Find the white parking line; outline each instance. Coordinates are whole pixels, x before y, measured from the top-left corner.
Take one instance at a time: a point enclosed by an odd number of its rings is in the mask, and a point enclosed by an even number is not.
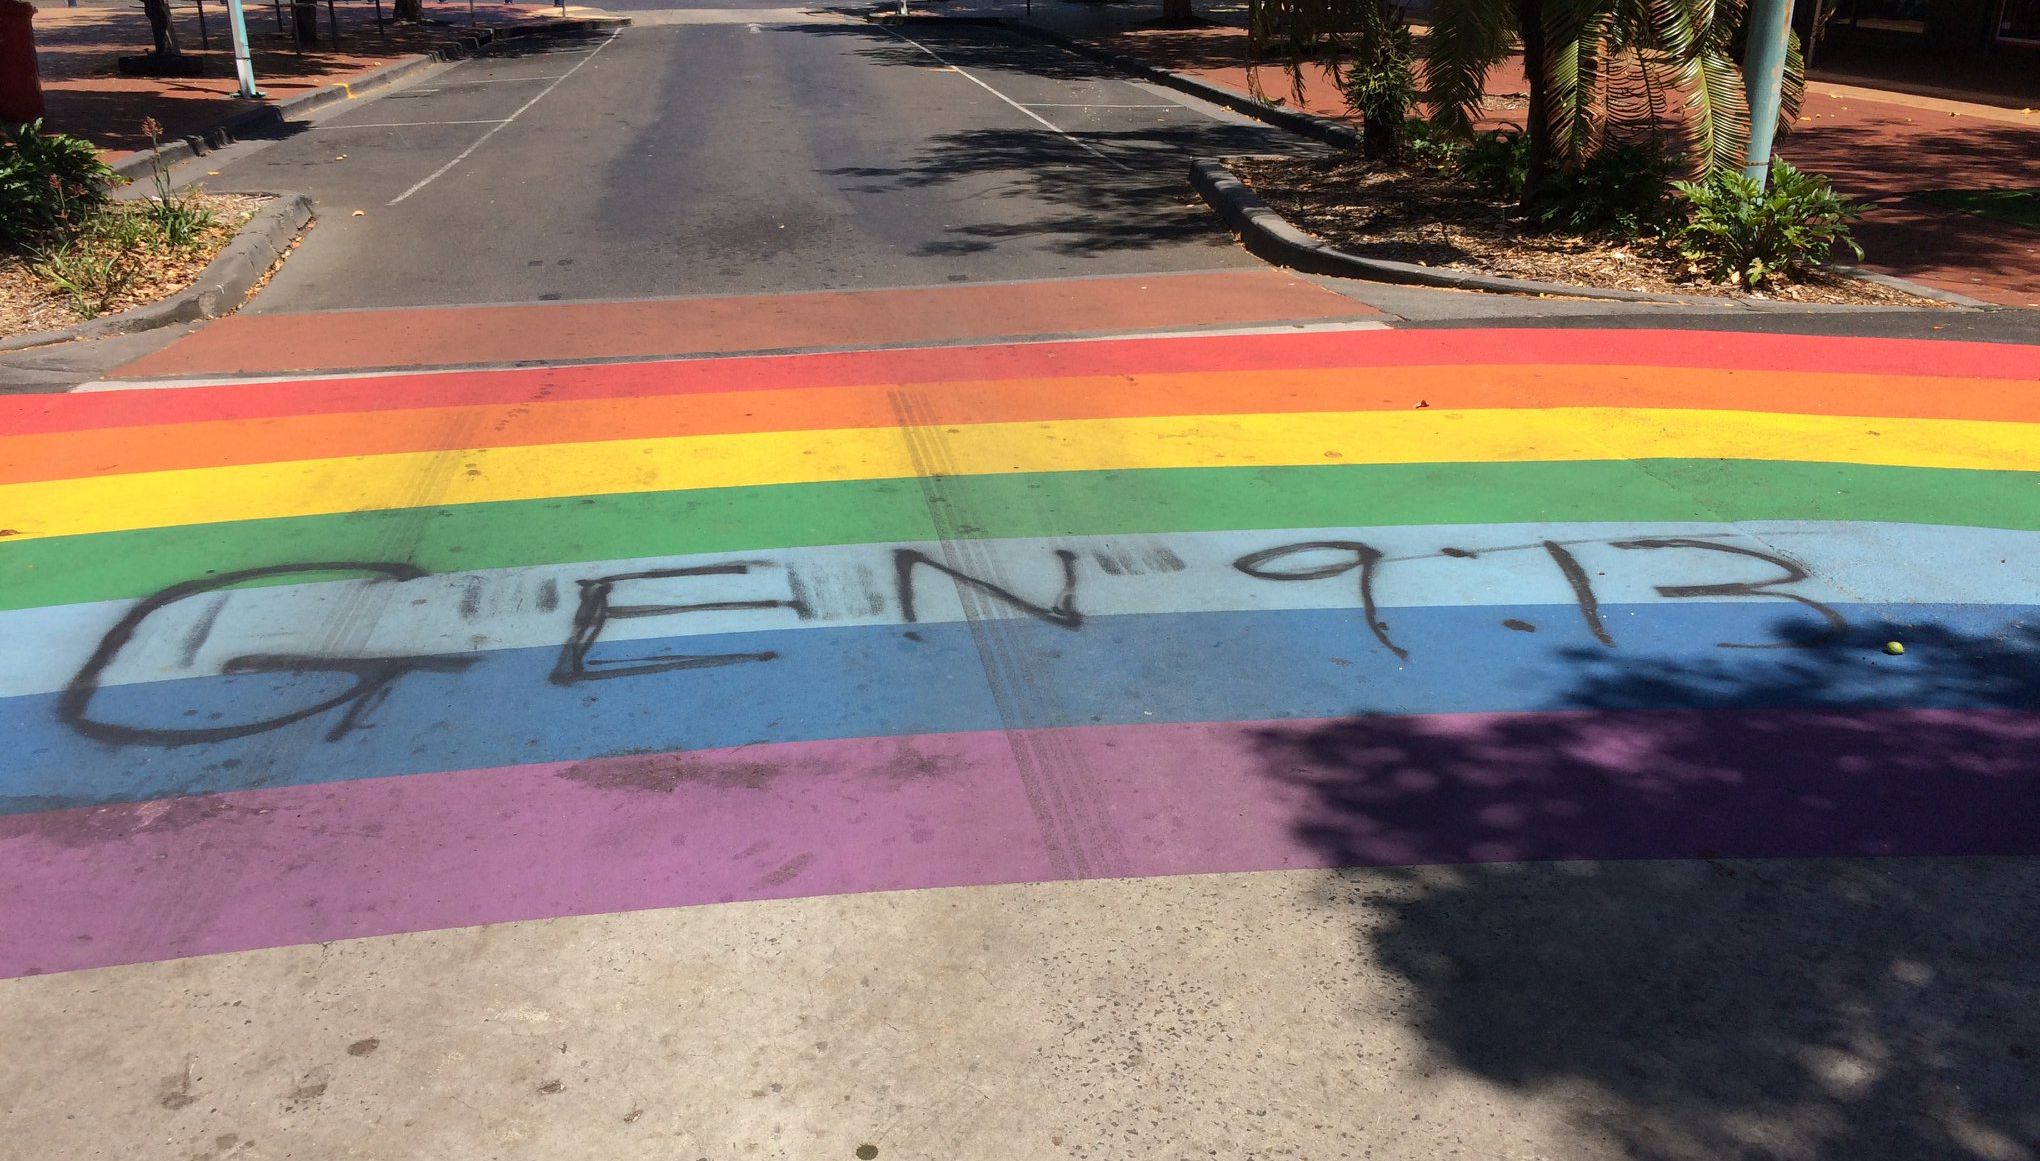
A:
[[[310,127],[317,130],[411,127],[450,125],[505,124],[508,119],[479,119],[477,120],[455,120],[383,123],[347,123],[315,125]]]
[[[1022,104],[1014,100],[977,77],[956,66],[925,45],[890,28],[883,28],[887,33],[912,45],[954,72],[975,84],[1059,136],[1119,169],[1130,171],[1130,167],[1060,128]]]
[[[491,137],[532,107],[591,60],[616,39],[619,33],[613,33],[565,73],[559,76],[505,119],[494,125],[454,158],[385,204],[391,207],[402,202],[462,162]]]
[[[1072,102],[1066,103],[1040,102],[1021,103],[1023,108],[1090,108],[1113,109],[1166,109],[1181,108],[1182,106],[1164,103],[1148,104],[1124,104]]]

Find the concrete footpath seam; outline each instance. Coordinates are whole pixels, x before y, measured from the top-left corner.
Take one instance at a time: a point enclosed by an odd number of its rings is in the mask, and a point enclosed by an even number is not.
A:
[[[441,48],[395,61],[350,81],[338,83],[282,101],[265,103],[228,117],[207,130],[164,143],[160,150],[160,164],[166,167],[221,148],[257,131],[280,127],[293,116],[387,86],[435,64],[471,57],[488,44],[531,36],[606,29],[629,25],[628,18],[605,17],[550,21],[501,29],[476,29]],[[110,167],[118,177],[134,180],[150,175],[154,162],[148,151],[139,151]]]
[[[281,256],[287,253],[293,239],[313,216],[312,202],[304,194],[276,194],[185,290],[160,302],[96,319],[68,328],[37,332],[0,342],[0,351],[14,351],[75,341],[100,339],[224,315],[236,308]]]

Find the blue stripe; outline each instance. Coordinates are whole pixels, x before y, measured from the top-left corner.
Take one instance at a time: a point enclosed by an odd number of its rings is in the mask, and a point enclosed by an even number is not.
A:
[[[172,745],[94,742],[58,720],[55,695],[0,700],[0,726],[12,749],[0,782],[0,811],[11,813],[94,803],[657,751],[847,737],[1095,724],[1588,708],[1807,707],[2030,708],[2040,704],[2040,615],[2029,605],[1840,605],[1851,627],[1839,641],[1812,648],[1714,649],[1716,642],[1771,642],[1816,634],[1823,622],[1787,601],[1673,601],[1602,608],[1615,648],[1594,641],[1576,608],[1545,605],[1383,609],[1391,638],[1410,653],[1402,662],[1372,637],[1355,609],[1100,617],[1073,631],[1030,619],[902,627],[870,626],[598,644],[594,656],[618,665],[662,653],[730,654],[777,649],[777,659],[559,685],[547,680],[561,652],[553,648],[482,652],[460,673],[410,672],[345,735],[328,740],[343,714],[336,710],[250,737]],[[134,684],[102,690],[89,707],[95,720],[167,730],[209,730],[294,711],[337,693],[351,681],[334,675],[272,674]],[[1878,652],[1893,637],[1910,642],[1903,658]],[[1508,618],[1535,624],[1535,633],[1501,627]]]

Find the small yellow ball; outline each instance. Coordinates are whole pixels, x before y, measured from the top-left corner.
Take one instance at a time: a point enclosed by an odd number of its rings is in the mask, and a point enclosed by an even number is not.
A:
[[[1905,654],[1905,647],[1901,642],[1895,641],[1888,641],[1883,648],[1885,653],[1893,656]]]

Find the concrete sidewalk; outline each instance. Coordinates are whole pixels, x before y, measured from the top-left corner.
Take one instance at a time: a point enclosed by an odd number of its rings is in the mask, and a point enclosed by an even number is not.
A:
[[[2040,231],[1929,205],[1914,196],[1931,190],[2040,188],[2040,116],[2029,108],[1872,88],[1870,77],[1851,71],[1849,84],[1830,80],[1815,70],[1798,129],[1780,144],[1780,153],[1799,167],[1831,175],[1840,189],[1872,205],[1858,231],[1872,269],[2002,305],[2040,306]],[[1255,64],[1244,26],[1244,7],[1233,3],[1198,9],[1210,25],[1186,29],[1157,27],[1151,6],[1072,3],[1065,0],[949,0],[918,10],[934,16],[995,17],[1029,24],[1274,103],[1340,119],[1348,115],[1334,79],[1321,69],[1309,68],[1300,80],[1280,65]],[[1521,72],[1512,62],[1490,77],[1489,121],[1521,123],[1525,101]]]
[[[88,2],[76,7],[42,6],[35,16],[35,35],[47,107],[46,128],[91,139],[114,163],[150,145],[141,125],[150,116],[163,126],[165,141],[201,134],[262,105],[237,98],[224,3],[206,3],[202,31],[197,6],[177,3],[177,31],[185,53],[217,57],[216,74],[203,77],[129,77],[118,74],[117,58],[147,52],[152,44],[149,25],[137,3]],[[336,0],[331,10],[320,4],[318,44],[294,45],[284,9],[251,2],[246,9],[255,73],[269,103],[280,104],[330,86],[352,84],[390,64],[446,47],[470,32],[470,7],[459,0],[430,0],[425,6],[426,24],[377,26],[378,5],[371,0]],[[543,4],[481,0],[471,9],[475,28],[499,28],[557,16],[561,9]],[[394,5],[384,0],[379,8],[386,17]],[[336,41],[331,30],[336,20],[340,31]]]

